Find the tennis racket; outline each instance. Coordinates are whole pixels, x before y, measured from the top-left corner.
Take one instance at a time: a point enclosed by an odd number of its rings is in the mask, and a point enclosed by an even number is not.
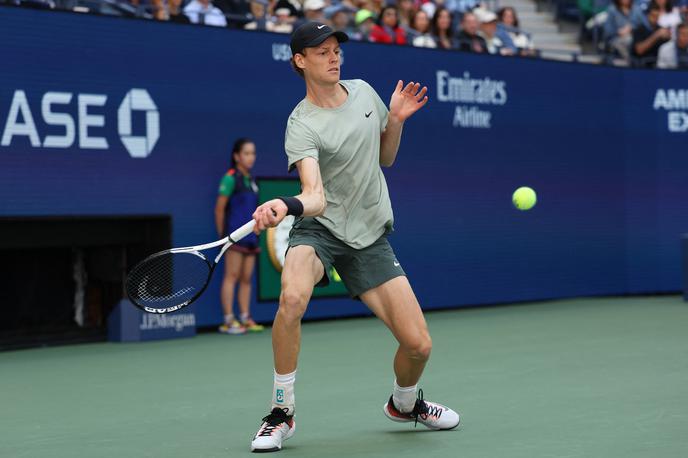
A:
[[[189,305],[199,298],[207,287],[212,276],[213,271],[227,249],[253,231],[256,223],[252,220],[222,239],[211,243],[195,246],[170,249],[156,253],[148,257],[135,266],[127,276],[125,285],[127,294],[132,303],[145,312],[163,314],[179,310]],[[222,246],[217,256],[208,258],[203,252]]]

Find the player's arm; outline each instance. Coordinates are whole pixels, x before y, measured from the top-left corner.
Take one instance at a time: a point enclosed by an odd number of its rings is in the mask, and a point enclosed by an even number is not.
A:
[[[390,117],[385,129],[381,135],[380,152],[380,165],[386,167],[390,167],[395,161],[400,144],[403,127],[403,123]]]
[[[260,232],[266,228],[277,226],[288,213],[297,216],[319,216],[323,214],[327,205],[318,161],[311,157],[307,157],[295,163],[300,178],[302,193],[292,198],[281,198],[270,200],[258,207],[253,215],[256,225],[256,232]],[[296,202],[289,200],[296,198]]]
[[[303,216],[321,216],[325,211],[327,204],[319,165],[317,160],[311,157],[307,157],[295,163],[299,174],[302,189],[302,193],[295,197],[300,200],[304,207]]]
[[[381,135],[380,152],[380,165],[388,167],[394,163],[399,148],[404,122],[412,115],[426,104],[429,98],[426,95],[427,87],[420,88],[420,84],[411,82],[404,87],[403,81],[399,80],[390,101],[390,105],[388,121],[384,131]]]

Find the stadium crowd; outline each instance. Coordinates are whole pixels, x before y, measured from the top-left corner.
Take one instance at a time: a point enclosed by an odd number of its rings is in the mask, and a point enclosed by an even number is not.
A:
[[[627,64],[638,67],[657,68],[688,68],[688,1],[682,0],[683,4],[674,4],[673,0],[612,0],[606,4],[598,2],[596,14],[588,21],[588,29],[597,28],[602,38],[599,44],[600,52],[617,57]]]
[[[438,48],[490,54],[533,56],[538,54],[531,34],[521,28],[516,10],[508,6],[495,7],[497,0],[0,0],[3,3],[150,18],[157,20],[253,30],[262,30],[288,34],[304,22],[313,20],[322,22],[347,33],[353,40],[431,48]],[[688,0],[577,0],[577,12],[586,24],[583,28],[593,32],[595,51],[605,56],[609,62],[642,67],[673,68],[688,69]]]
[[[347,33],[352,40],[432,48],[454,49],[469,52],[509,55],[535,55],[535,48],[530,34],[520,29],[517,13],[513,7],[501,7],[495,12],[479,0],[0,0],[0,4],[5,3],[37,8],[56,9],[154,19],[162,21],[275,32],[288,34],[303,23],[309,21],[320,21]]]
[[[334,28],[345,32],[354,40],[432,48],[455,49],[470,52],[510,55],[530,55],[534,53],[534,46],[530,35],[520,29],[516,11],[510,7],[502,7],[496,13],[474,0],[397,0],[393,3],[387,3],[383,0],[257,0],[192,0],[182,9],[177,0],[151,0],[154,17],[159,20],[169,20],[216,26],[237,26],[236,22],[245,29],[290,33],[302,23],[313,20],[329,24]],[[252,18],[247,23],[244,18]]]

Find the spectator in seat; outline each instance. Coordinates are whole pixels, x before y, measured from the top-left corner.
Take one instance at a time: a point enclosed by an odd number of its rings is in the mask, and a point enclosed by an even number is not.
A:
[[[254,20],[244,26],[244,29],[249,30],[261,30],[274,31],[275,24],[268,14],[268,7],[269,5],[268,0],[251,0],[250,4],[251,12]]]
[[[163,0],[151,0],[152,11],[154,19],[160,21],[167,21],[169,18],[167,10],[164,5]],[[4,0],[0,0],[1,4]]]
[[[466,52],[483,53],[487,52],[487,45],[484,39],[478,35],[479,23],[474,13],[465,13],[461,23],[461,31],[458,35],[458,49]]]
[[[633,4],[633,0],[614,0],[607,10],[608,15],[604,27],[604,33],[605,39],[610,47],[620,55],[625,61],[630,61],[630,51],[633,38],[633,30],[646,21],[639,7]]]
[[[673,32],[682,21],[681,14],[678,7],[674,6],[673,0],[653,0],[660,8],[660,15],[658,21],[659,27],[668,28]]]
[[[329,7],[325,9],[325,16],[330,22],[334,30],[341,31],[348,34],[355,32],[351,25],[353,22],[353,14],[355,10],[349,6],[343,3],[337,4],[339,5]]]
[[[383,9],[386,4],[386,0],[366,0],[366,9],[370,10],[376,17],[380,17]]]
[[[497,35],[497,16],[494,12],[480,8],[473,11],[480,24],[478,33],[485,41],[488,54],[514,55],[515,51],[505,45]]]
[[[520,29],[519,21],[515,9],[511,7],[503,7],[497,13],[498,19],[497,36],[500,37],[505,45],[521,55],[534,55],[534,45],[531,36]]]
[[[351,39],[362,41],[370,41],[370,36],[372,29],[375,25],[375,16],[372,11],[365,9],[360,9],[355,16],[355,22],[357,31],[355,35],[350,35]]]
[[[327,5],[324,0],[305,0],[303,7],[304,17],[300,19],[295,23],[294,28],[295,29],[308,22],[313,21],[324,23],[329,25],[329,23],[326,19],[324,14],[324,10]]]
[[[429,16],[424,10],[420,9],[413,16],[410,25],[411,26],[408,33],[408,40],[412,45],[417,47],[436,48],[437,46],[431,32],[431,22]]]
[[[688,69],[688,23],[681,23],[676,28],[676,37],[674,41],[670,41],[664,44],[659,48],[658,55],[657,68],[668,69]]]
[[[435,11],[435,13],[432,19],[431,28],[433,37],[438,48],[445,49],[457,49],[459,45],[458,40],[454,37],[453,24],[453,16],[450,11],[440,5]]]
[[[397,0],[396,3],[398,13],[399,21],[399,25],[408,33],[411,27],[411,21],[416,10],[414,4],[414,0]]]
[[[190,19],[183,13],[181,8],[182,0],[167,0],[167,6],[168,20],[171,22],[186,24],[190,24]]]
[[[274,6],[276,12],[280,8],[286,8],[290,10],[290,20],[292,24],[296,21],[297,17],[302,16],[302,12],[303,6],[301,2],[297,0],[278,0]],[[240,1],[245,1],[243,0],[237,0]]]
[[[205,25],[223,27],[227,26],[226,18],[220,9],[214,6],[211,0],[193,0],[183,9],[184,13],[189,19],[191,23]]]
[[[327,5],[324,0],[306,0],[304,3],[304,16],[307,21],[315,21],[323,23],[327,23],[324,13],[324,10]]]
[[[404,30],[400,27],[399,23],[397,9],[393,6],[387,6],[382,9],[382,13],[378,18],[376,25],[373,26],[370,36],[370,41],[378,43],[382,43],[403,45],[406,44],[406,38]]]
[[[633,39],[632,46],[634,66],[654,68],[656,65],[659,47],[671,39],[671,30],[667,28],[659,27],[658,22],[661,12],[661,8],[653,1],[649,6],[647,12],[647,22],[640,25],[633,30]]]
[[[274,25],[272,29],[273,32],[281,33],[285,33],[289,34],[293,32],[293,27],[294,19],[292,15],[292,11],[288,8],[284,7],[276,9],[275,14],[275,18]]]

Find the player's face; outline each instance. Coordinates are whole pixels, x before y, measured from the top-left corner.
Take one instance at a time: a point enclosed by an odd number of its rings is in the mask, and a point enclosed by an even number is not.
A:
[[[340,47],[336,37],[330,37],[317,47],[309,48],[303,59],[308,78],[318,81],[332,83],[338,83],[340,76]]]
[[[236,160],[237,165],[247,170],[251,170],[255,164],[256,158],[256,149],[254,143],[245,143],[239,152],[234,154],[235,162]]]

